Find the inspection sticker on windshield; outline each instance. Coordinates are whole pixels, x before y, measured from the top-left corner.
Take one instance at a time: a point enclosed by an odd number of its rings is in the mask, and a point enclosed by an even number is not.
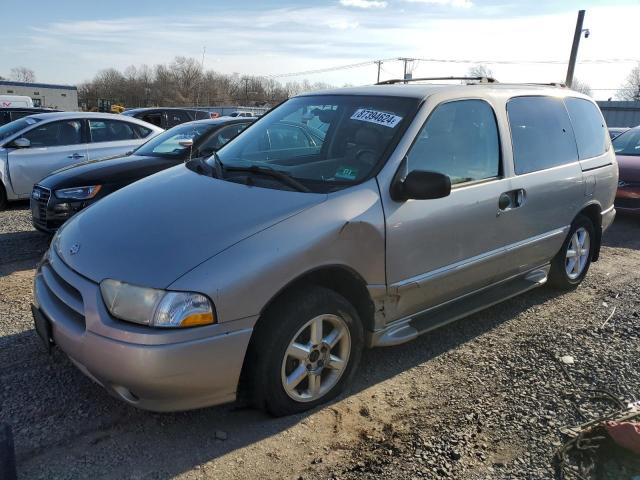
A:
[[[402,119],[402,117],[392,114],[368,109],[360,108],[349,118],[385,126],[393,129]]]
[[[348,180],[354,180],[357,178],[358,170],[353,168],[341,166],[342,167],[339,167],[335,175],[335,178],[343,179]]]

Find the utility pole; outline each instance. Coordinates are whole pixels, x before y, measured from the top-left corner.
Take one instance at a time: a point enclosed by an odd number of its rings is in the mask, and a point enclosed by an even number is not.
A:
[[[589,37],[589,30],[583,30],[583,23],[585,14],[585,10],[579,10],[576,25],[568,67],[567,72],[565,83],[567,87],[571,87],[573,80],[574,73],[578,50],[579,45],[580,41],[583,31],[585,32],[585,37]]]
[[[380,60],[378,60],[373,63],[377,64],[377,82],[375,83],[379,83],[380,81],[380,74],[382,61]]]
[[[401,57],[397,59],[404,62],[404,67],[403,71],[404,71],[403,75],[403,79],[405,82],[411,78],[411,74],[407,72],[408,62],[416,60],[412,58],[407,58]]]
[[[247,76],[245,79],[244,77],[245,87],[245,106],[249,105],[248,104],[248,87],[249,79]]]
[[[207,47],[203,46],[202,53],[201,67],[200,74],[200,80],[197,88],[196,101],[196,108],[198,108],[199,104],[201,89],[202,89],[202,85],[204,82],[204,63],[206,48]]]

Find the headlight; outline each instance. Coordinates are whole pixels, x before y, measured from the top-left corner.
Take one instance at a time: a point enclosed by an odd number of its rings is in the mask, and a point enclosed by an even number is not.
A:
[[[101,282],[100,287],[103,298],[110,313],[115,317],[123,320],[156,327],[189,327],[216,323],[212,305],[208,298],[198,293],[170,291],[140,287],[115,280],[108,279]]]
[[[55,196],[60,199],[81,200],[87,200],[95,197],[101,189],[103,185],[95,185],[93,186],[76,187],[61,189],[55,191]]]

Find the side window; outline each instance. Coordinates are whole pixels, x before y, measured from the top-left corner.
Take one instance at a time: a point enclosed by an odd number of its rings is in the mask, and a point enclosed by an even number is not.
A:
[[[89,125],[91,140],[92,143],[119,141],[137,139],[138,137],[135,132],[132,125],[125,122],[114,120],[89,120]]]
[[[577,161],[578,156],[573,129],[562,99],[550,97],[534,96],[530,97],[514,97],[507,104],[507,110],[511,131],[515,169],[516,174],[524,174],[557,166]]]
[[[28,116],[32,115],[34,113],[27,111],[13,111],[15,112],[11,112],[11,121]]]
[[[56,146],[73,145],[82,143],[82,134],[81,121],[77,120],[71,120],[67,121],[60,121],[48,123],[37,127],[22,136],[30,141],[32,147],[43,147]]]
[[[291,125],[281,124],[276,124],[268,129],[268,133],[270,144],[272,150],[290,149],[297,148],[307,148],[313,146],[308,137],[300,127]]]
[[[199,147],[199,155],[204,156],[210,155],[219,149],[243,131],[249,125],[245,123],[238,123],[240,124],[229,125],[218,130],[201,144]]]
[[[159,127],[162,127],[162,114],[159,112],[153,112],[151,113],[147,113],[137,118],[139,118],[144,121],[151,124],[155,125]]]
[[[407,158],[409,171],[418,170],[434,171],[448,175],[452,184],[481,180],[500,176],[500,152],[498,132],[494,112],[489,104],[481,100],[461,100],[448,102],[438,106],[430,115],[418,136]]]
[[[567,97],[564,101],[570,117],[577,143],[579,158],[585,159],[602,155],[607,150],[608,144],[608,134],[604,120],[598,108],[591,102],[582,98]]]
[[[186,112],[179,110],[167,110],[167,124],[168,128],[190,121],[191,119]]]

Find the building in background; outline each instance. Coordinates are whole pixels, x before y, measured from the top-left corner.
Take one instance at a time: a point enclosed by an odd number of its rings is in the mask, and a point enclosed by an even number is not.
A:
[[[602,112],[608,127],[634,127],[640,125],[640,101],[596,101]]]
[[[78,95],[77,86],[19,82],[0,80],[0,95],[21,95],[31,97],[35,107],[41,107],[52,108],[67,111],[78,111]]]

